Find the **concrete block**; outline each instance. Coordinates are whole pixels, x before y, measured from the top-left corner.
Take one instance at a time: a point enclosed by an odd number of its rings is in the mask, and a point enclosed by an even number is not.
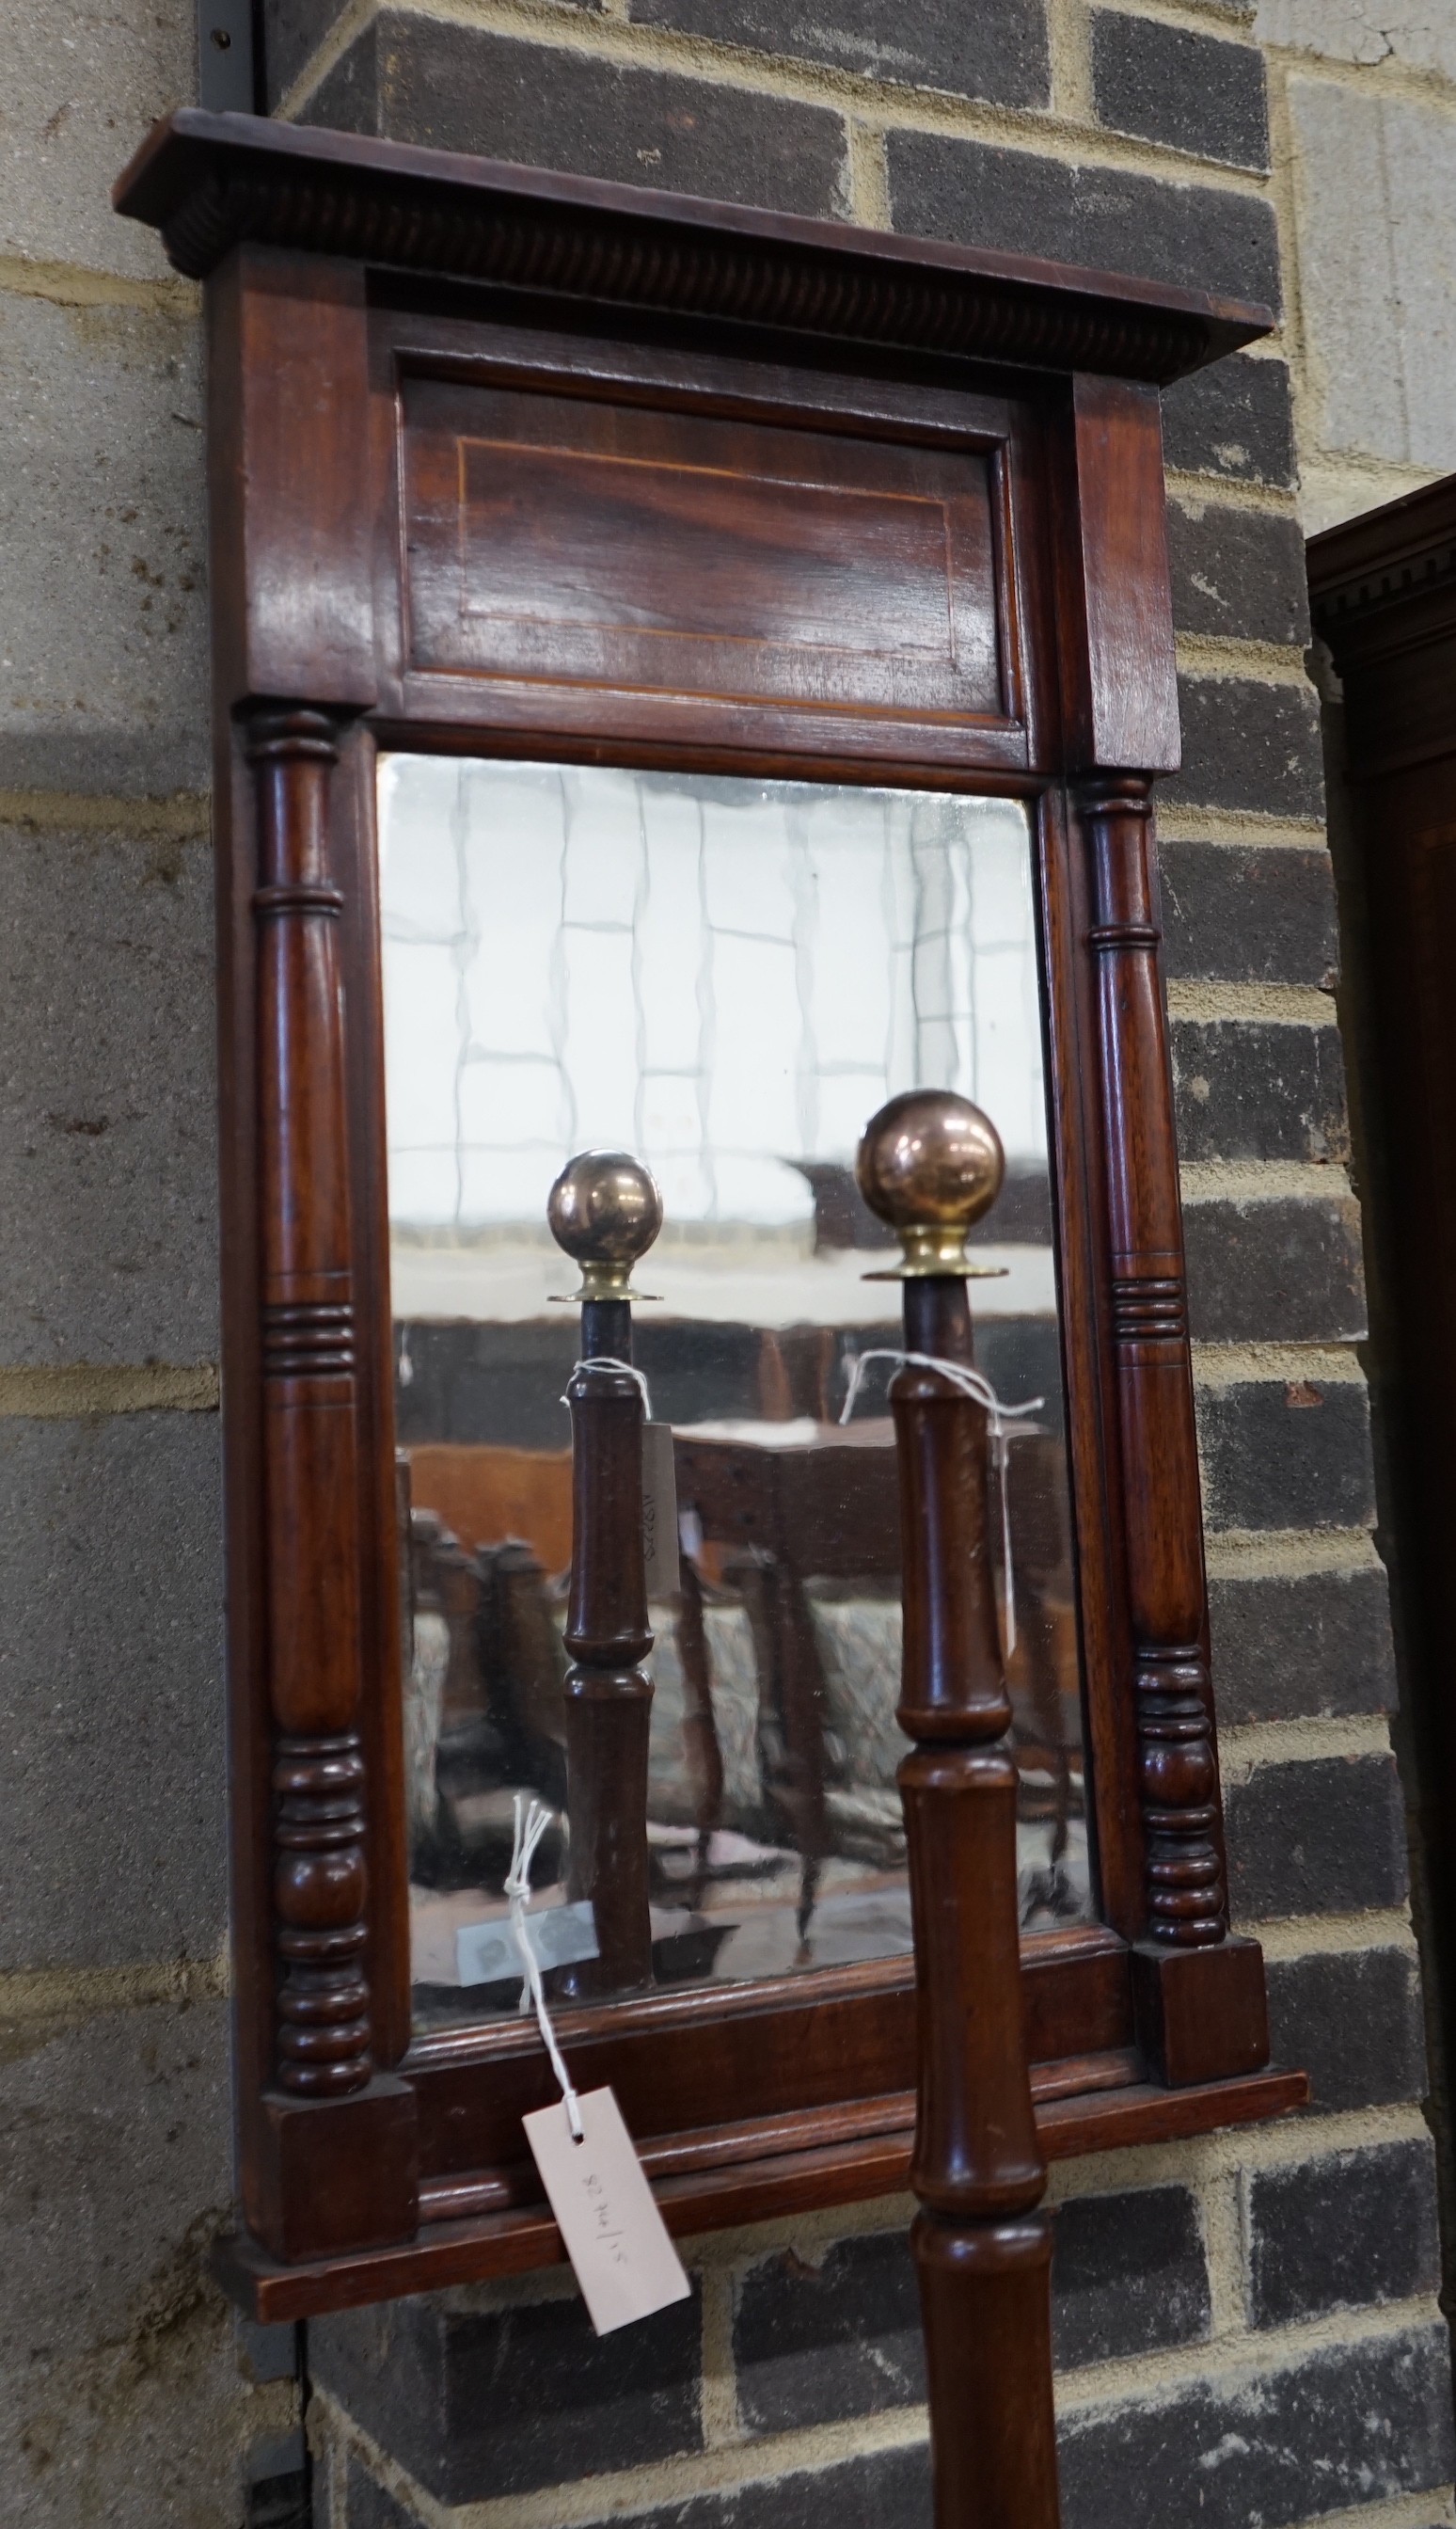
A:
[[[1199,1389],[1197,1404],[1206,1519],[1212,1529],[1302,1529],[1364,1527],[1374,1523],[1375,1507],[1368,1394],[1362,1381],[1252,1378]]]
[[[970,21],[958,0],[794,0],[776,9],[772,0],[629,0],[629,14],[635,22],[665,27],[776,55],[806,58],[893,84],[910,84],[1014,106],[1039,107],[1050,102],[1048,36],[1041,0],[981,0]]]
[[[220,1456],[218,1417],[178,1413],[49,1421],[0,1418],[0,1600],[7,1612],[0,1669],[0,1966],[115,1965],[215,1956],[225,1927]]]
[[[309,117],[318,124],[647,186],[820,216],[847,216],[845,125],[837,113],[768,95],[741,91],[648,68],[615,64],[460,25],[440,23],[388,9],[361,33],[310,99]]]
[[[152,794],[204,789],[209,772],[203,468],[197,324],[187,315],[119,306],[65,308],[41,299],[0,294],[0,422],[7,454],[0,506],[0,785]]]
[[[196,94],[194,14],[191,0],[148,0],[147,6],[119,8],[113,0],[12,0],[6,12],[4,147],[0,152],[0,253],[149,278],[166,276],[170,270],[157,234],[112,212],[110,187],[156,119]]]
[[[246,2430],[249,2393],[234,2362],[230,2315],[205,2267],[209,2242],[228,2218],[230,2192],[227,2007],[219,2003],[109,2013],[76,2025],[11,2024],[0,2047],[0,2320],[8,2354],[0,2379],[0,2475],[7,2516],[31,2528],[155,2529],[162,2520],[232,2529],[241,2510],[237,2451]]]
[[[1259,50],[1148,19],[1099,9],[1092,16],[1093,80],[1097,118],[1109,128],[1210,159],[1262,170],[1270,163],[1264,61]]]
[[[0,1134],[5,1152],[0,1218],[0,1360],[7,1364],[195,1362],[217,1357],[217,1208],[214,1105],[212,868],[207,837],[152,839],[125,833],[67,834],[0,826]]]
[[[1449,113],[1417,98],[1370,94],[1338,82],[1295,77],[1287,84],[1296,159],[1296,216],[1303,314],[1308,342],[1313,444],[1329,455],[1368,455],[1444,472],[1456,466],[1456,164]],[[1349,218],[1352,199],[1367,205],[1359,222]]]
[[[1346,1572],[1213,1574],[1210,1583],[1214,1681],[1220,1720],[1224,1727],[1248,1723],[1394,1710],[1398,1699],[1385,1573],[1380,1568],[1363,1568]]]
[[[1332,61],[1372,68],[1385,62],[1456,81],[1456,23],[1440,0],[1259,0],[1254,32],[1263,45],[1306,52]]]
[[[1397,1907],[1405,1900],[1407,1882],[1404,1807],[1393,1755],[1366,1755],[1255,1766],[1247,1772],[1225,1766],[1223,1793],[1231,1910],[1236,1922]]]
[[[1272,204],[1227,190],[1171,183],[1106,166],[1075,166],[976,141],[891,128],[886,137],[895,229],[1133,274],[1278,305],[1279,290],[1277,245]]]

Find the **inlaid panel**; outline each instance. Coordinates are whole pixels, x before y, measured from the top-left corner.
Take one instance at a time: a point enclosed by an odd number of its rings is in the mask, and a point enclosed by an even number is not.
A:
[[[409,668],[415,671],[540,680],[839,711],[1000,721],[1005,715],[999,653],[991,457],[971,448],[915,447],[713,414],[416,377],[403,383]]]

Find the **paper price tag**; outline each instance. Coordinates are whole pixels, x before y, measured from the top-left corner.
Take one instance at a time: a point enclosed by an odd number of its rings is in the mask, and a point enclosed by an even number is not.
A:
[[[645,1570],[649,1599],[676,1596],[680,1588],[679,1544],[672,1428],[667,1423],[648,1421],[643,1428],[643,1492]]]
[[[564,2101],[524,2117],[523,2126],[597,2334],[604,2335],[690,2295],[691,2287],[657,2208],[611,2089],[603,2088],[578,2096],[584,2140],[573,2141]]]

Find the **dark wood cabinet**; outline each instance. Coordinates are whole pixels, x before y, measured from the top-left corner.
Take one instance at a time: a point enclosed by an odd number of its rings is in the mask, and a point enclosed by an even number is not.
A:
[[[1343,1023],[1353,1053],[1352,1104],[1371,1257],[1371,1372],[1380,1438],[1382,1550],[1389,1564],[1402,1670],[1402,1703],[1415,1732],[1424,1864],[1447,2046],[1456,1997],[1456,1699],[1450,1676],[1448,1581],[1456,1500],[1450,1436],[1456,1412],[1456,483],[1449,479],[1318,536],[1309,545],[1312,614],[1342,686],[1342,707],[1329,712],[1330,825],[1341,895]]]
[[[207,283],[219,912],[233,1835],[240,2194],[247,2231],[224,2255],[232,2287],[269,2320],[521,2269],[560,2256],[519,2125],[553,2094],[538,2037],[524,2022],[416,2028],[411,2008],[376,773],[385,750],[984,794],[1021,801],[1030,821],[1051,1121],[1054,1240],[1098,1920],[1026,1938],[1021,1964],[1040,2150],[1064,2156],[1272,2115],[1304,2097],[1301,2075],[1270,2071],[1261,1952],[1228,1932],[1151,795],[1179,758],[1158,390],[1268,329],[1267,314],[1174,290],[293,128],[185,111],[159,128],[117,188],[120,209],[160,228],[174,264]],[[913,2125],[914,1966],[903,1956],[733,1986],[649,1991],[562,2014],[575,2080],[613,2085],[671,2227],[683,2233],[905,2186]]]

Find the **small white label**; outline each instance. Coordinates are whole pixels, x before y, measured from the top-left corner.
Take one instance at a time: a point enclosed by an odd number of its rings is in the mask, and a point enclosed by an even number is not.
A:
[[[660,2215],[611,2089],[603,2088],[578,2096],[584,2138],[573,2140],[564,2101],[524,2117],[526,2134],[597,2334],[604,2335],[690,2295],[691,2287]]]
[[[526,1937],[542,1970],[598,1956],[593,1903],[589,1900],[528,1912],[523,1919]],[[508,1913],[456,1930],[457,1976],[462,1987],[522,1977],[522,1961]]]
[[[649,1599],[675,1597],[680,1590],[679,1543],[672,1429],[667,1423],[648,1421],[643,1429],[643,1494],[645,1572]]]

